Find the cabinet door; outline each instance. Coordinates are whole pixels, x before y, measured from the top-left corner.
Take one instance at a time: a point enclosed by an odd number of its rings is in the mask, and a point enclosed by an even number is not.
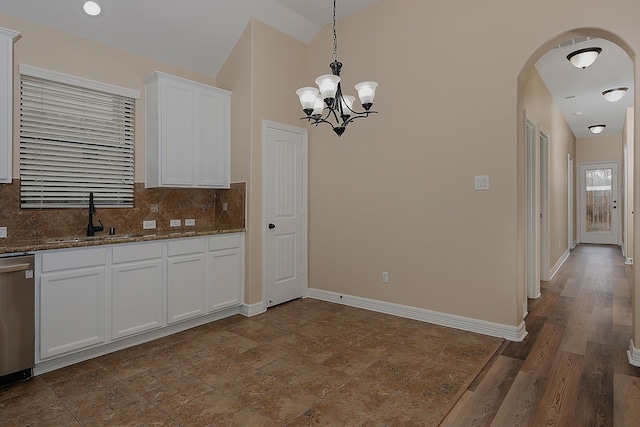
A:
[[[13,64],[13,40],[19,33],[4,28],[0,28],[0,183],[12,183],[12,147],[13,143],[12,134],[12,117],[13,103],[12,96],[13,82],[12,78]]]
[[[192,318],[201,315],[205,313],[205,303],[204,254],[192,255],[168,258],[168,323],[172,323]]]
[[[160,110],[161,179],[161,185],[178,186],[193,186],[195,179],[194,166],[193,131],[194,125],[193,116],[193,88],[185,82],[162,79],[160,83]]]
[[[112,338],[115,339],[146,331],[162,326],[163,299],[162,294],[162,268],[163,264],[161,259],[137,262],[112,267]]]
[[[105,338],[104,318],[105,314],[104,308],[105,304],[104,294],[105,270],[103,266],[79,270],[73,270],[44,274],[40,278],[40,358],[46,358],[77,350],[103,342]]]
[[[196,130],[195,136],[197,156],[197,186],[229,188],[229,174],[230,164],[229,146],[230,136],[229,132],[230,126],[230,98],[228,94],[213,90],[199,88],[195,90]]]
[[[242,270],[241,255],[239,249],[213,251],[209,253],[209,271],[210,283],[208,307],[208,312],[239,305],[241,300],[241,278]]]

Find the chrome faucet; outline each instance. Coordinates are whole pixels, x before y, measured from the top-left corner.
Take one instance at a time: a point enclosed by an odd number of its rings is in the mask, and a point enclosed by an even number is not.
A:
[[[98,226],[93,224],[93,215],[95,212],[95,208],[93,196],[93,192],[90,192],[89,197],[89,217],[87,229],[87,236],[94,236],[96,232],[103,231],[104,227],[101,221],[99,220],[100,225]]]

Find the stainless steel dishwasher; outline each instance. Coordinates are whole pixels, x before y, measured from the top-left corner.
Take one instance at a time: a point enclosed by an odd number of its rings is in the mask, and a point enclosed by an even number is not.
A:
[[[34,349],[35,343],[35,312],[34,255],[20,255],[0,258],[0,386],[32,377],[35,355]]]

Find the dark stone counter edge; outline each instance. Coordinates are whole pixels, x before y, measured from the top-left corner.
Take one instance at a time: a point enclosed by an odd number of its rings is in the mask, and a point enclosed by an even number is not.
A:
[[[4,254],[32,252],[48,250],[62,249],[103,245],[111,244],[132,243],[171,239],[176,238],[203,237],[224,234],[238,233],[245,232],[247,229],[233,229],[229,230],[202,230],[189,232],[163,233],[135,234],[130,234],[122,236],[106,236],[86,237],[74,238],[76,237],[48,239],[38,242],[30,242],[23,245],[7,247],[3,246],[0,239],[0,255]]]

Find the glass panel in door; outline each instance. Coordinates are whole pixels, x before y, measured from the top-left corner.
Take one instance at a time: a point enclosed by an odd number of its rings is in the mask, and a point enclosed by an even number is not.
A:
[[[594,169],[586,171],[586,227],[588,232],[597,231],[602,231],[607,232],[611,231],[611,219],[612,185],[611,179],[612,175],[612,169]]]
[[[581,226],[580,241],[584,243],[607,244],[619,244],[619,215],[617,207],[618,190],[617,185],[617,163],[599,163],[597,164],[586,164],[580,165],[580,184],[581,188],[580,219]]]

